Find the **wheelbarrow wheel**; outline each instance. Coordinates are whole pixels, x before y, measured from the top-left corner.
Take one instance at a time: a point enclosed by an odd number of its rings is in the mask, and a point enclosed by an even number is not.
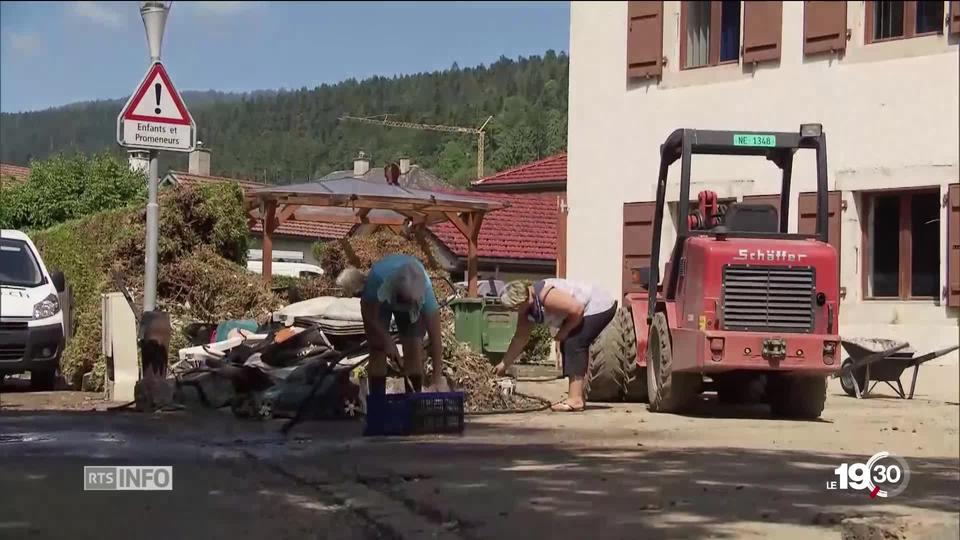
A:
[[[865,392],[866,370],[863,368],[856,370],[847,370],[846,368],[853,364],[853,359],[849,358],[843,361],[842,366],[843,371],[841,372],[840,381],[841,386],[845,393],[852,397],[856,397],[856,389],[854,385],[854,379],[861,390],[861,392]]]

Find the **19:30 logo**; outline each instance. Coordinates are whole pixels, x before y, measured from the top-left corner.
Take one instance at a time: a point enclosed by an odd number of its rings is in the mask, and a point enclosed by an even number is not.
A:
[[[833,471],[839,480],[827,482],[827,490],[847,490],[866,491],[871,498],[888,498],[897,496],[905,490],[910,481],[910,471],[909,467],[904,459],[886,451],[882,451],[875,454],[865,463],[843,463]]]

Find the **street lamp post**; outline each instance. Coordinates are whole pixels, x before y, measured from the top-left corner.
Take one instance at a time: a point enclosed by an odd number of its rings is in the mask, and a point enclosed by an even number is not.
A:
[[[158,194],[159,172],[157,150],[150,150],[149,157],[148,202],[146,212],[146,248],[144,298],[143,311],[154,311],[156,307],[158,264],[158,243],[159,215]],[[140,3],[140,12],[145,28],[151,64],[160,62],[162,40],[168,13],[172,6],[172,1],[145,1]]]

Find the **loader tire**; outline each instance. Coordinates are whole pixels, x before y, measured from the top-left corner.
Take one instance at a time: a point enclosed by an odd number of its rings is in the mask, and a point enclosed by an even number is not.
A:
[[[623,375],[623,400],[630,402],[645,402],[648,398],[646,373],[644,368],[637,365],[637,345],[635,327],[630,309],[620,308],[612,322],[605,331],[609,331],[615,335],[618,341],[619,358]]]
[[[625,379],[622,366],[620,336],[615,327],[616,316],[600,334],[589,349],[589,360],[587,373],[584,379],[584,391],[585,399],[595,402],[614,402],[622,400]]]
[[[676,373],[672,371],[672,342],[666,317],[663,313],[658,313],[654,316],[650,329],[647,359],[647,385],[649,396],[648,409],[652,412],[679,413],[688,410],[695,402],[702,384],[702,376],[697,373]]]
[[[797,419],[818,419],[821,415],[826,401],[827,379],[823,377],[792,377],[781,375],[773,375],[769,377],[767,394],[772,413],[776,416]]]

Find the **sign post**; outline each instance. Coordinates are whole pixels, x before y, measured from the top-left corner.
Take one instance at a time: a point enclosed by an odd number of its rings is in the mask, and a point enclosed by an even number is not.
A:
[[[143,79],[122,110],[117,120],[117,141],[121,146],[148,150],[150,154],[149,165],[144,295],[144,312],[156,309],[158,250],[159,210],[157,196],[159,177],[157,151],[191,152],[195,147],[197,134],[196,126],[160,60],[161,45],[166,21],[172,2],[168,1],[140,1],[140,11],[146,33],[151,63]]]

